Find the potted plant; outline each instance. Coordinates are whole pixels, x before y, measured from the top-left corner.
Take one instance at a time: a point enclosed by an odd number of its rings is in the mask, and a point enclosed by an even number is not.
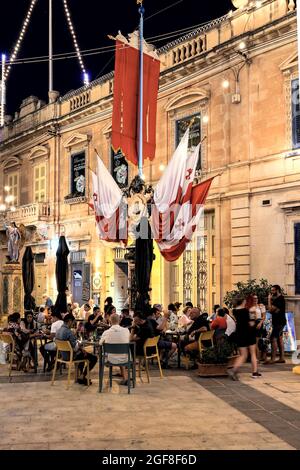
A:
[[[225,339],[224,341],[220,341],[217,345],[208,348],[203,351],[200,357],[198,365],[198,375],[202,377],[217,376],[227,376],[227,369],[229,365],[230,358],[232,357],[233,349],[232,345],[228,343]]]
[[[255,279],[251,279],[246,282],[239,282],[235,285],[236,289],[233,290],[226,293],[224,300],[225,305],[229,308],[233,308],[233,302],[234,298],[240,295],[244,296],[246,298],[253,294],[257,295],[260,303],[267,303],[267,299],[271,289],[271,284],[265,279],[261,279],[258,281]]]

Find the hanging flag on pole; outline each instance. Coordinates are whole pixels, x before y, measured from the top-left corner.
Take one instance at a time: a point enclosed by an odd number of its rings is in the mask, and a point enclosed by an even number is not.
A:
[[[123,196],[122,192],[106,168],[99,156],[97,156],[97,168],[96,173],[92,172],[92,179],[93,195],[89,205],[94,211],[95,215],[96,225],[99,237],[101,240],[109,242],[118,242],[122,241],[126,243],[127,239],[126,207],[122,200]]]
[[[202,211],[202,207],[206,199],[213,178],[193,187],[201,143],[195,147],[193,151],[189,154],[188,147],[189,135],[190,129],[188,128],[175,151],[173,156],[154,191],[154,204],[152,208],[152,219],[151,224],[152,232],[160,250],[162,255],[169,261],[174,261],[182,254],[187,244],[191,239],[200,219]]]
[[[167,261],[172,262],[177,260],[181,256],[185,249],[187,244],[191,241],[193,235],[198,225],[200,219],[203,214],[204,205],[212,182],[214,178],[212,178],[193,187],[191,193],[189,201],[184,204],[179,212],[177,217],[173,224],[173,228],[167,240],[156,241],[162,255]]]
[[[138,164],[139,130],[139,87],[140,81],[138,40],[136,35],[132,34],[129,42],[124,36],[119,34],[116,38],[115,74],[114,77],[114,93],[112,127],[112,147],[115,153],[121,151],[128,161],[134,164]],[[143,56],[143,158],[153,160],[155,156],[156,138],[156,126],[157,104],[158,88],[160,68],[160,62],[155,53],[148,44],[144,40]]]

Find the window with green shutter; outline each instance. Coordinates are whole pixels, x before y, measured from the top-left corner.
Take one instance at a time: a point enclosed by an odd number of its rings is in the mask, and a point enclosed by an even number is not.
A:
[[[298,79],[294,79],[293,81],[292,79],[292,130],[293,144],[293,148],[300,148],[300,111],[299,88],[299,81]]]
[[[294,242],[295,248],[295,293],[296,295],[300,295],[300,223],[296,223],[295,226],[295,244]]]

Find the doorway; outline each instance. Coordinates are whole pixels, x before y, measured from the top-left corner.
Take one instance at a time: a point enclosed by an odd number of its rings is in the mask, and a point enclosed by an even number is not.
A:
[[[114,304],[116,308],[118,313],[120,313],[126,302],[128,297],[128,262],[115,262],[115,275],[114,298]]]
[[[72,294],[73,302],[74,302],[78,303],[80,307],[82,303],[83,285],[83,263],[79,263],[75,264],[72,264],[72,270],[71,274],[72,278]]]

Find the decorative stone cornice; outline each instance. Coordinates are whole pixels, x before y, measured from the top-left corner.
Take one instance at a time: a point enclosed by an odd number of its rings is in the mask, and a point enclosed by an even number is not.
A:
[[[34,147],[30,150],[29,156],[29,160],[32,161],[34,161],[39,158],[48,158],[49,154],[49,148],[45,146],[39,145]]]
[[[289,201],[282,202],[278,204],[281,209],[286,212],[291,212],[300,210],[300,198],[299,200]]]
[[[167,103],[164,109],[168,112],[172,110],[176,109],[184,105],[185,105],[201,101],[206,102],[210,99],[210,92],[206,90],[202,89],[197,89],[193,88],[193,89],[182,91],[177,94],[171,99]]]
[[[75,146],[78,145],[82,145],[87,146],[89,141],[91,140],[91,136],[87,134],[75,133],[74,132],[63,144],[63,146],[68,149],[70,149]]]
[[[19,169],[21,166],[22,162],[20,157],[16,156],[11,156],[5,160],[2,161],[2,167],[4,171],[6,171],[12,169]]]

